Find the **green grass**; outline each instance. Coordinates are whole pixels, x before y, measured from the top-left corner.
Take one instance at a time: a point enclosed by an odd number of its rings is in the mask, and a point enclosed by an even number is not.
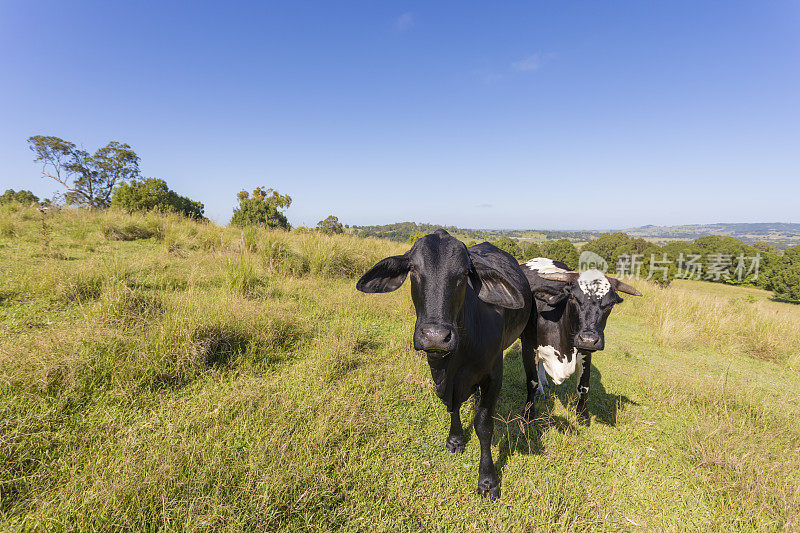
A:
[[[17,530],[436,531],[611,530],[791,531],[800,529],[800,389],[796,306],[748,298],[747,289],[678,283],[665,291],[639,282],[644,298],[629,297],[613,313],[606,331],[608,349],[594,357],[589,407],[593,425],[579,428],[574,415],[574,377],[538,406],[541,417],[532,428],[519,424],[525,386],[518,344],[507,351],[504,384],[498,408],[493,451],[503,482],[500,502],[486,502],[475,495],[479,446],[471,428],[465,454],[453,457],[443,449],[449,418],[434,392],[427,365],[411,345],[414,315],[407,287],[390,294],[368,295],[355,291],[355,277],[381,258],[406,247],[381,240],[221,228],[168,216],[59,212],[42,221],[38,212],[14,206],[0,209],[0,243],[0,530]],[[472,419],[472,406],[461,408],[466,427]],[[770,327],[776,309],[781,320]]]

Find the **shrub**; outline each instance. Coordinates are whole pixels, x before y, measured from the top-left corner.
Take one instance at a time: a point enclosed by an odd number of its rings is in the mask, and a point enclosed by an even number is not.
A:
[[[344,228],[336,216],[330,214],[326,219],[322,220],[317,223],[317,230],[324,234],[332,235],[335,234],[340,234],[344,233]]]
[[[51,201],[47,200],[40,202],[39,198],[30,191],[28,190],[23,190],[15,191],[12,189],[7,189],[4,194],[0,195],[0,205],[15,202],[26,205],[34,204],[49,205]]]
[[[291,197],[283,195],[272,189],[264,189],[258,186],[251,195],[246,191],[241,191],[238,195],[239,205],[234,211],[231,224],[236,226],[261,225],[267,227],[289,229],[288,218],[279,210],[291,206]]]
[[[157,210],[164,212],[174,212],[192,218],[203,218],[204,208],[203,204],[180,195],[169,189],[165,181],[160,179],[150,178],[140,181],[135,180],[129,183],[122,183],[115,189],[112,197],[111,206],[120,208],[129,212]]]
[[[776,297],[780,299],[792,301],[800,301],[800,246],[796,246],[785,250],[783,255],[774,266],[770,275],[770,283]]]

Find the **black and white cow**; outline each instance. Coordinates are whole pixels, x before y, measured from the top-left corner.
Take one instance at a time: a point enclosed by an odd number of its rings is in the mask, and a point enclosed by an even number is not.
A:
[[[357,283],[358,290],[369,293],[393,291],[400,287],[410,271],[412,299],[416,310],[416,322],[413,340],[415,349],[425,351],[438,396],[444,403],[452,418],[446,446],[450,452],[463,452],[465,443],[459,411],[460,405],[474,393],[480,391],[474,422],[481,449],[479,469],[478,492],[493,499],[500,496],[499,480],[491,455],[491,441],[494,422],[493,415],[502,383],[503,351],[519,337],[528,322],[532,306],[530,286],[517,261],[509,254],[488,243],[483,243],[469,248],[442,229],[417,240],[407,253],[383,259],[368,271]]]
[[[618,292],[641,296],[636,289],[595,269],[588,270],[580,273],[572,271],[563,263],[545,258],[536,258],[520,265],[529,282],[534,298],[534,308],[527,326],[522,335],[522,355],[527,381],[527,401],[525,409],[525,419],[531,422],[535,416],[534,400],[537,395],[544,395],[544,388],[547,384],[546,374],[557,386],[575,372],[578,377],[578,393],[577,414],[580,422],[588,425],[590,420],[586,407],[589,389],[592,352],[604,349],[604,327],[614,305],[623,301]]]

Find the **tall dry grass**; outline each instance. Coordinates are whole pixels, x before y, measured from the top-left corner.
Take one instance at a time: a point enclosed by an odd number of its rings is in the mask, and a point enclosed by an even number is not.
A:
[[[739,296],[733,288],[730,297],[699,294],[683,288],[671,287],[662,288],[655,284],[639,280],[634,284],[644,293],[642,298],[628,297],[624,305],[618,308],[621,313],[633,312],[642,318],[652,339],[660,345],[684,348],[706,347],[722,351],[737,351],[760,359],[796,365],[800,362],[800,317],[793,313],[782,313],[764,302]]]

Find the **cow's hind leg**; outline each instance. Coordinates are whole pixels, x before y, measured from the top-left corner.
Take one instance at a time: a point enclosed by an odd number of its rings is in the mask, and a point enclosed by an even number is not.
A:
[[[451,414],[451,421],[449,434],[447,438],[446,445],[447,450],[453,453],[464,453],[465,441],[460,415],[460,407],[454,407],[454,410]]]
[[[577,373],[578,383],[577,388],[577,392],[579,396],[576,410],[578,419],[581,424],[589,426],[590,422],[590,417],[586,406],[589,392],[591,365],[591,352],[579,354]]]
[[[500,356],[495,369],[485,383],[481,385],[481,397],[474,421],[475,430],[480,442],[481,450],[479,468],[478,493],[483,497],[488,497],[493,500],[500,497],[500,481],[491,454],[491,443],[494,425],[494,413],[502,382],[502,356]]]
[[[529,323],[521,336],[522,349],[521,354],[526,376],[526,382],[527,396],[523,414],[523,418],[526,423],[530,423],[536,418],[534,401],[537,394],[537,390],[540,388],[536,360],[536,348],[537,348],[535,324]]]

